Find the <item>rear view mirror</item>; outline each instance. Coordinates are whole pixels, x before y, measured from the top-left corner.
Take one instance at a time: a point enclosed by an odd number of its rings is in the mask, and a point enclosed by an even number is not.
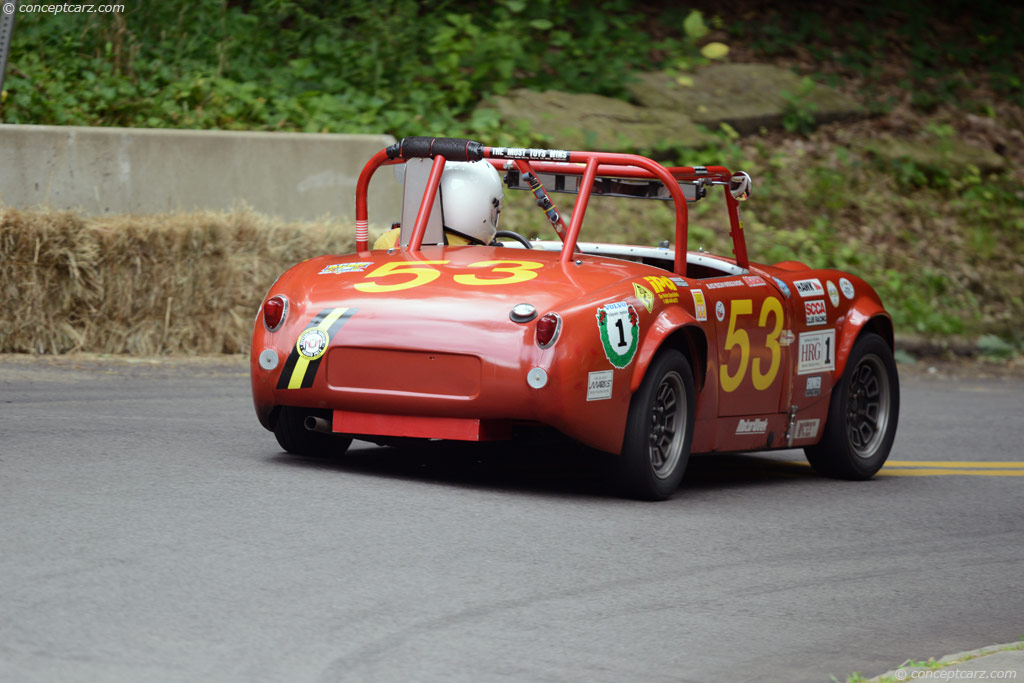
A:
[[[733,174],[730,179],[729,190],[734,199],[739,201],[743,201],[749,198],[752,191],[752,182],[750,176],[745,172],[740,171]]]

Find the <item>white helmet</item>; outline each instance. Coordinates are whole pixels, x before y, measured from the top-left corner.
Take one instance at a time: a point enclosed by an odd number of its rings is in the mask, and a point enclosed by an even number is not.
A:
[[[441,196],[444,227],[473,240],[487,245],[493,241],[497,227],[499,213],[503,204],[503,186],[497,170],[486,160],[471,162],[446,162],[441,181]]]

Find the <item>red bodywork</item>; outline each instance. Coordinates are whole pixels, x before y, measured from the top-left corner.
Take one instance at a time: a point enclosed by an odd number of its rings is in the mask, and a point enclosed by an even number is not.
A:
[[[792,261],[772,266],[749,263],[736,198],[724,191],[734,248],[731,259],[686,250],[687,210],[683,185],[699,193],[731,181],[726,167],[668,168],[639,155],[484,147],[467,141],[465,154],[446,140],[443,155],[421,140],[408,154],[401,143],[375,155],[364,168],[356,188],[357,254],[311,258],[284,273],[266,295],[287,298],[286,318],[274,332],[265,326],[261,307],[253,333],[251,371],[255,408],[262,425],[271,429],[279,405],[332,410],[334,431],[368,438],[394,436],[472,440],[506,438],[518,425],[546,424],[594,448],[614,453],[621,450],[630,401],[657,351],[672,346],[689,356],[698,386],[693,452],[753,450],[811,445],[821,438],[832,388],[860,331],[868,327],[892,342],[892,325],[876,293],[859,278],[834,270],[813,270]],[[552,221],[562,243],[558,251],[491,246],[451,246],[422,244],[446,156],[460,160],[487,158],[500,172],[581,177],[570,225]],[[631,187],[660,182],[676,205],[675,247],[660,249],[579,243],[587,202],[598,178],[624,180]],[[408,157],[434,159],[418,216],[405,245],[386,250],[368,250],[366,194],[371,175],[384,164],[404,163]],[[561,318],[555,343],[543,349],[536,339],[537,320],[552,311]],[[530,303],[538,315],[525,323],[511,319],[513,306]]]

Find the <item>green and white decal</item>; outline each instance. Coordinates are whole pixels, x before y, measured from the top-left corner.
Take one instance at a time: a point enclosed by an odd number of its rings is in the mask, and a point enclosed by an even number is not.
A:
[[[638,324],[638,315],[636,309],[626,302],[614,302],[598,308],[596,314],[601,341],[606,356],[613,367],[620,369],[624,368],[630,364],[634,357],[638,346],[639,333]]]

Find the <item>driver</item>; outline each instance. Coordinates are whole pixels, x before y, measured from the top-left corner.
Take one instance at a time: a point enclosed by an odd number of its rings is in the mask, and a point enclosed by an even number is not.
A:
[[[443,172],[440,187],[445,244],[454,245],[482,244],[489,245],[493,243],[503,202],[503,186],[497,170],[486,160],[470,162],[446,162]],[[383,234],[374,242],[373,249],[388,249],[398,244],[401,228],[394,228]]]

